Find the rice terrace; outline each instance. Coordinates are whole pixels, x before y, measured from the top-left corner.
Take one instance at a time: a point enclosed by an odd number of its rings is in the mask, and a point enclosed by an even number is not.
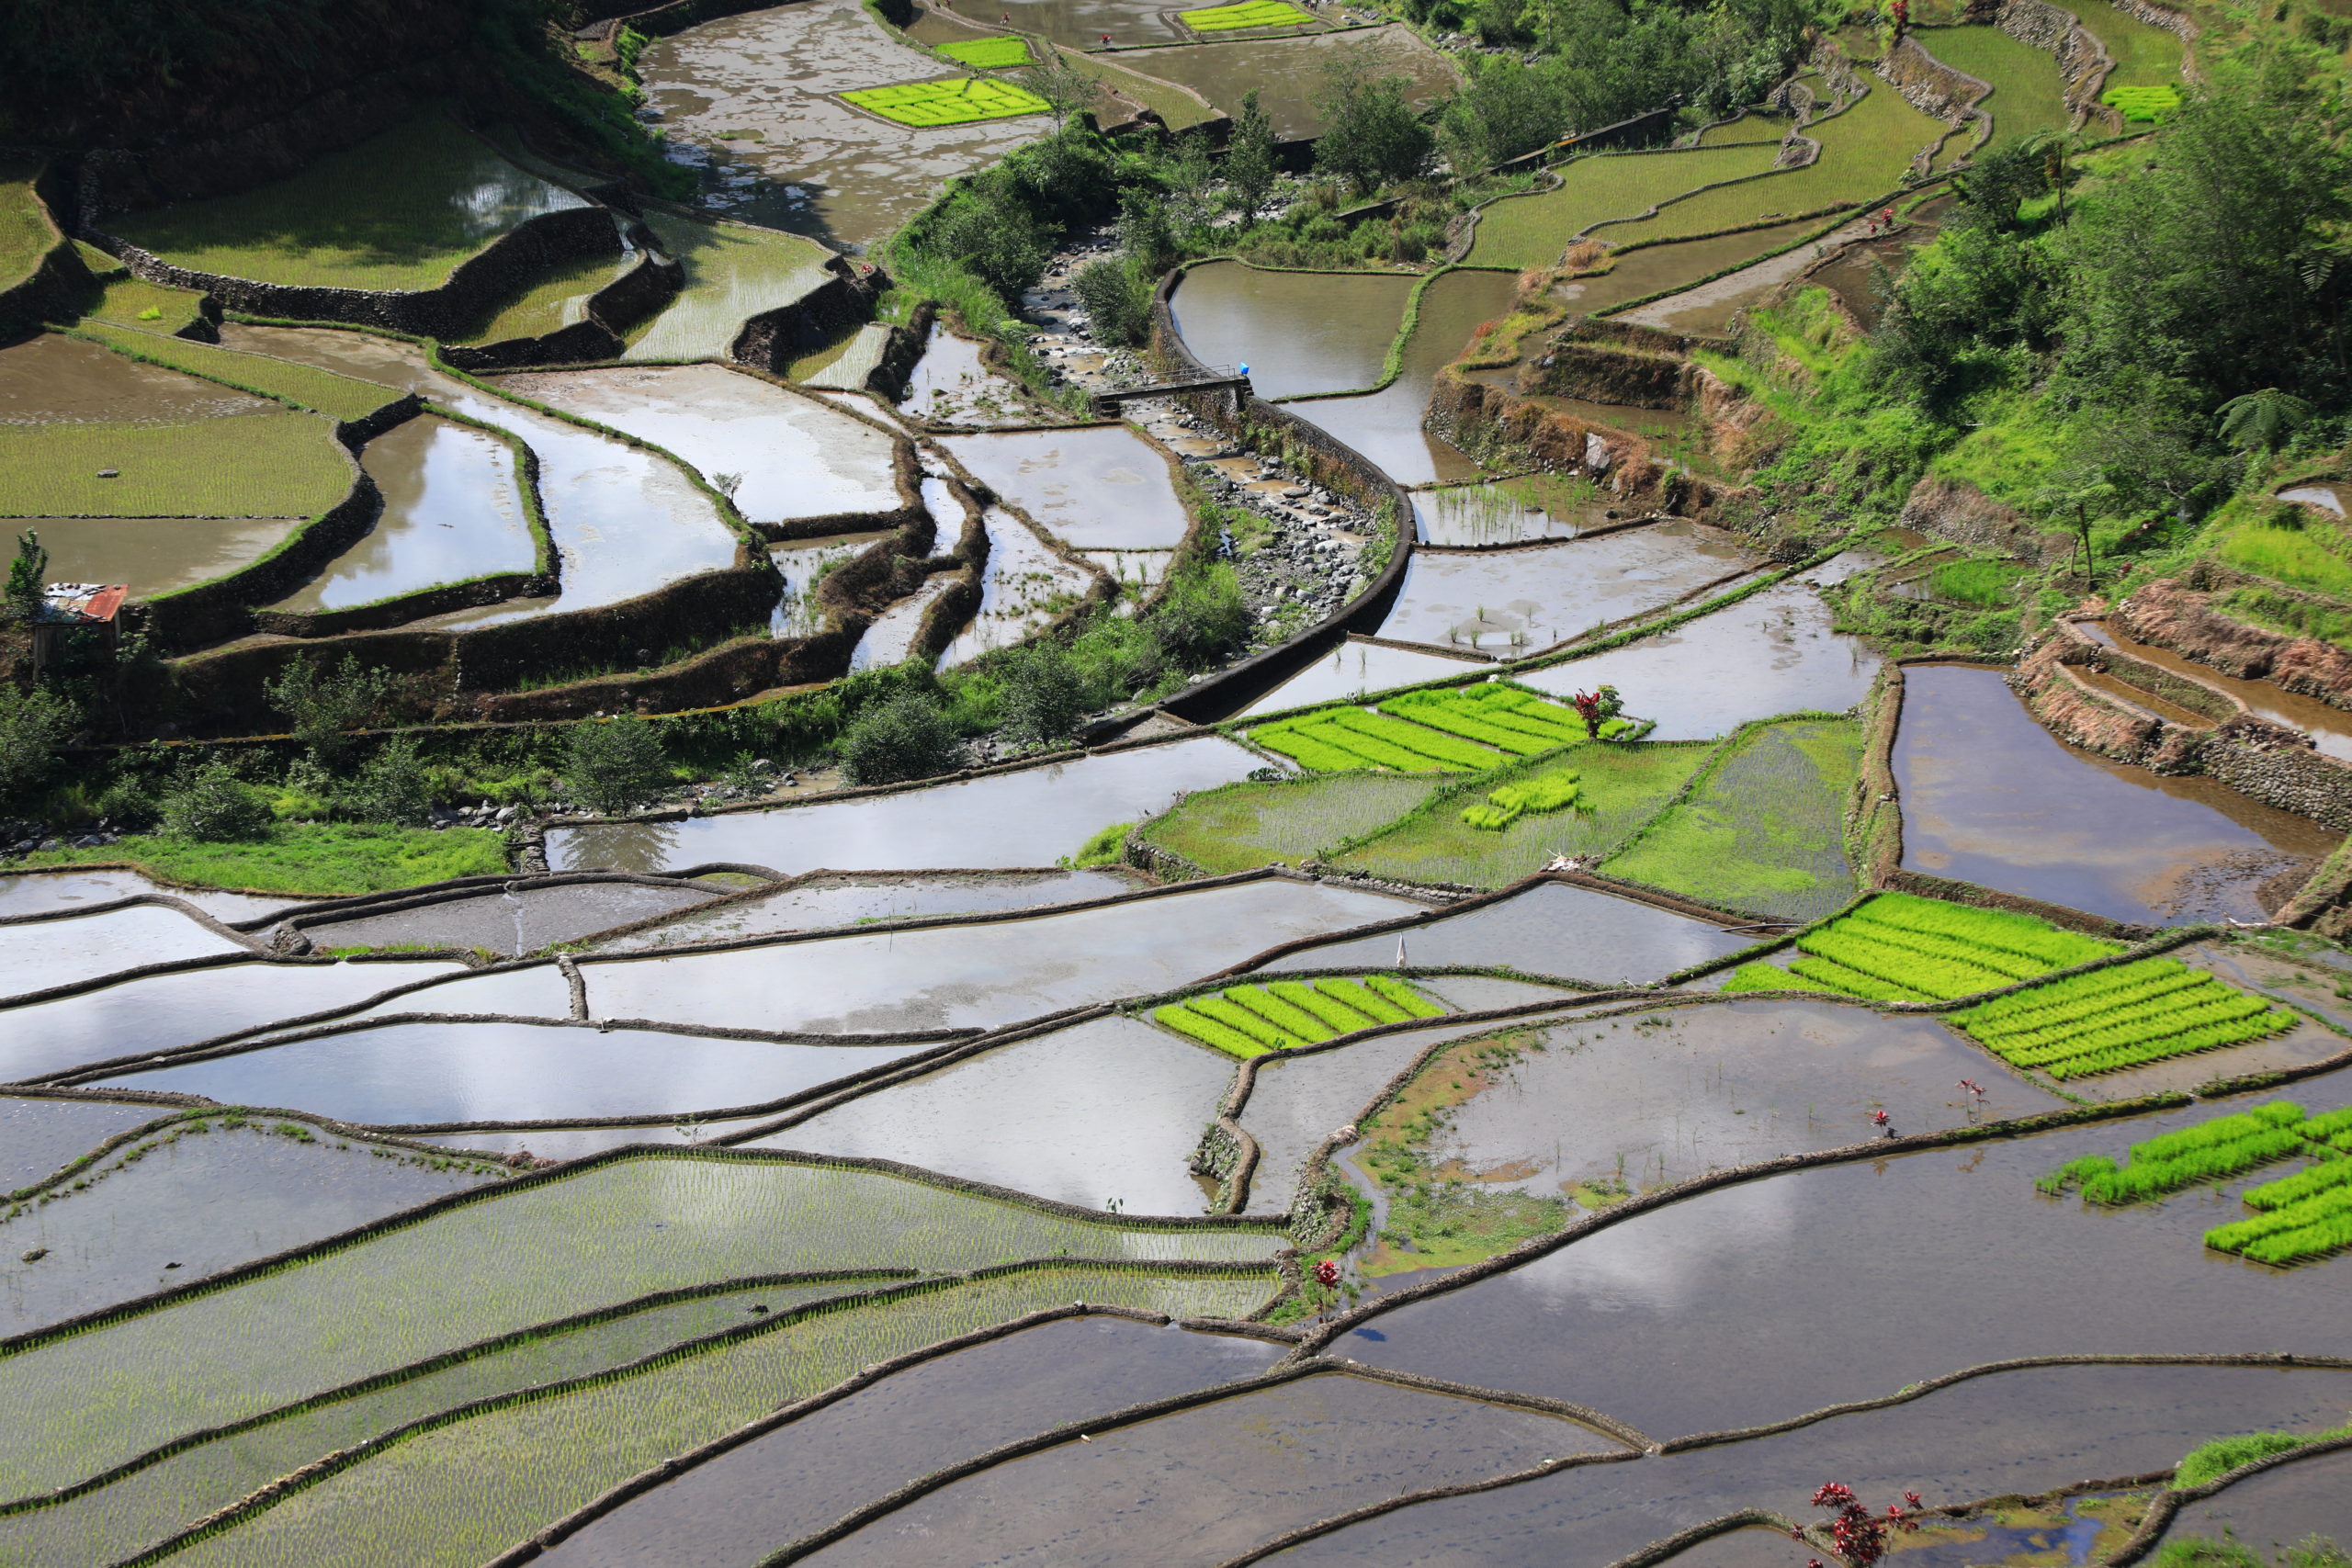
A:
[[[2345,0],[0,0],[0,1568],[2352,1568],[2352,20]]]

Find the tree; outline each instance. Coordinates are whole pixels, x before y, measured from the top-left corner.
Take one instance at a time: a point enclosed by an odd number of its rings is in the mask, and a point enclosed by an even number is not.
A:
[[[1050,744],[1070,739],[1091,705],[1082,673],[1063,646],[1046,641],[1017,649],[1005,656],[999,671],[1002,685],[999,711],[1015,738],[1033,744]]]
[[[57,753],[81,724],[80,711],[67,699],[48,691],[21,692],[11,686],[0,686],[0,799],[17,798],[42,782],[55,767]]]
[[[2225,443],[2241,451],[2268,451],[2283,442],[2308,422],[2314,411],[2310,403],[2273,387],[2242,394],[2226,401],[2217,412],[2219,433]]]
[[[1072,287],[1090,315],[1092,335],[1110,346],[1133,346],[1144,341],[1149,329],[1152,286],[1141,277],[1126,257],[1093,261],[1079,271]]]
[[[267,702],[288,720],[291,732],[319,764],[329,767],[339,761],[350,747],[349,731],[365,726],[374,716],[391,687],[391,676],[382,670],[363,670],[355,655],[348,654],[330,671],[322,660],[294,660],[264,687]]]
[[[1257,88],[1246,91],[1227,142],[1224,168],[1225,177],[1245,224],[1254,223],[1271,195],[1279,173],[1276,143],[1270,118],[1260,104]]]
[[[161,807],[162,828],[166,835],[197,841],[232,841],[259,838],[271,824],[267,802],[240,779],[234,768],[223,760],[203,764],[165,793]]]
[[[1838,1557],[1854,1568],[1874,1568],[1890,1551],[1893,1534],[1917,1532],[1920,1527],[1915,1516],[1923,1500],[1917,1491],[1904,1494],[1905,1506],[1889,1504],[1883,1515],[1872,1514],[1863,1506],[1851,1488],[1833,1481],[1818,1488],[1812,1500],[1814,1506],[1833,1510],[1829,1526],[1833,1547]],[[1791,1532],[1798,1540],[1804,1540],[1802,1530]],[[1806,1568],[1822,1568],[1817,1559]]]
[[[1439,137],[1455,175],[1466,178],[1498,163],[1541,149],[1570,130],[1569,103],[1558,91],[1550,60],[1531,67],[1514,55],[1472,54],[1463,57],[1470,75],[1463,90],[1448,102],[1440,119]]]
[[[573,725],[566,734],[562,775],[572,795],[600,814],[612,815],[629,810],[658,793],[671,782],[662,745],[651,726],[632,715],[610,719],[587,721]]]
[[[1049,62],[1032,65],[1014,73],[1014,82],[1046,102],[1058,129],[1073,116],[1091,107],[1102,94],[1102,85],[1096,78],[1069,62],[1057,50]]]
[[[7,609],[21,623],[29,625],[35,619],[42,600],[50,553],[40,544],[37,531],[28,530],[18,536],[17,552],[11,563],[6,589]]]
[[[360,768],[349,785],[338,795],[336,805],[357,820],[410,826],[422,825],[431,815],[431,790],[415,738],[406,735],[393,736]]]
[[[845,772],[854,784],[873,784],[936,776],[961,766],[964,749],[948,718],[931,694],[909,690],[865,707],[846,728],[839,744]]]
[[[1345,181],[1361,196],[1388,184],[1416,177],[1426,170],[1435,144],[1431,130],[1419,118],[1405,96],[1412,84],[1404,74],[1375,76],[1362,57],[1349,54],[1334,63],[1314,100],[1326,126],[1316,145],[1316,167]]]

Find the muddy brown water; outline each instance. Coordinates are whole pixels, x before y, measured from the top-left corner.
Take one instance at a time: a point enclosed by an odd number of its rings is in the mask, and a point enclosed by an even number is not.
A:
[[[815,0],[715,20],[648,44],[638,63],[649,103],[672,143],[672,157],[703,169],[706,202],[749,221],[811,236],[855,250],[883,237],[935,197],[944,182],[993,162],[1013,147],[1051,132],[1051,118],[1042,115],[930,129],[904,127],[854,108],[833,94],[950,74],[948,62],[894,40],[855,0]]]
[[[1271,945],[1410,913],[1421,906],[1396,897],[1335,886],[1271,879],[1098,908],[912,931],[840,935],[809,942],[669,957],[587,959],[582,963],[591,1017],[822,1033],[906,1032],[1004,1025],[1059,1010],[1164,990],[1247,959]]]
[[[0,351],[0,425],[102,423],[171,423],[267,412],[281,406],[267,400],[109,351],[94,343],[46,332]]]
[[[419,1023],[378,1026],[108,1079],[114,1087],[196,1094],[226,1104],[276,1103],[359,1124],[413,1125],[471,1122],[509,1122],[667,1115],[763,1103],[897,1060],[918,1046],[818,1046],[677,1035],[644,1030],[557,1027],[514,1022]]]
[[[2188,1538],[2217,1540],[2229,1537],[2266,1556],[2300,1545],[2313,1534],[2345,1546],[2352,1541],[2352,1451],[2340,1450],[2296,1461],[2237,1483],[2211,1497],[2182,1507],[2163,1539],[2167,1542]]]
[[[551,868],[651,871],[719,861],[758,865],[788,874],[820,869],[869,871],[1051,866],[1111,822],[1133,822],[1163,812],[1182,792],[1237,782],[1265,763],[1260,755],[1219,737],[1202,737],[1176,743],[1093,756],[916,791],[667,822],[549,829],[546,836]]]
[[[2352,764],[2352,714],[2301,694],[2290,693],[2269,682],[2232,677],[2167,649],[2137,641],[2106,621],[2078,623],[2097,641],[2142,660],[2233,695],[2260,718],[2304,731],[2321,753]],[[2198,715],[2196,723],[2209,727],[2212,721]]]
[[[1349,639],[1245,709],[1245,715],[1264,714],[1341,697],[1353,697],[1419,682],[1477,672],[1487,662],[1439,652],[1414,650]]]
[[[525,600],[435,617],[419,625],[457,630],[623,602],[684,578],[732,566],[738,539],[711,500],[671,460],[615,438],[501,399],[432,369],[416,345],[356,333],[309,328],[258,328],[232,324],[223,329],[223,344],[421,392],[454,412],[520,435],[537,458],[539,490],[548,529],[560,557],[561,593],[554,599]]]
[[[1125,425],[1103,425],[1062,430],[1013,432],[945,437],[940,442],[971,474],[1067,544],[1077,548],[1173,548],[1182,543],[1191,524],[1159,450]]]
[[[575,942],[601,931],[693,908],[718,896],[714,890],[615,883],[499,889],[414,908],[308,926],[303,931],[317,951],[358,946],[479,948],[514,958],[556,942]]]
[[[1906,672],[1904,710],[1893,757],[1904,810],[1904,865],[2124,920],[2159,924],[2267,918],[2254,890],[2297,863],[2327,855],[2343,836],[2254,800],[2202,776],[2164,776],[2065,745],[2042,728],[1995,670],[1917,666]]]
[[[1472,1088],[1430,1142],[1429,1155],[1489,1187],[1556,1197],[1601,1178],[1616,1177],[1640,1191],[1724,1167],[1862,1141],[1873,1135],[1872,1112],[1884,1110],[1896,1131],[1909,1134],[2061,1109],[2068,1102],[2007,1069],[1933,1019],[1888,1017],[1863,1008],[1809,1002],[1745,1001],[1588,1021],[1570,1021],[1528,1032],[1532,1048]],[[1956,1085],[1969,1077],[1988,1090],[1981,1103]]]
[[[127,1299],[192,1282],[243,1263],[339,1233],[432,1199],[481,1185],[492,1173],[468,1168],[435,1171],[421,1162],[380,1158],[373,1148],[283,1136],[259,1126],[182,1134],[129,1161],[127,1149],[106,1157],[76,1178],[90,1184],[0,1224],[0,1333],[20,1333]],[[22,1255],[39,1247],[47,1255],[28,1262]]]
[[[691,1469],[557,1544],[539,1560],[555,1568],[748,1568],[783,1543],[808,1535],[901,1485],[1001,1444],[1110,1411],[1262,1372],[1282,1356],[1281,1345],[1098,1317],[1047,1324],[909,1368],[843,1400]]]
[[[1284,955],[1265,966],[1270,971],[1412,965],[1500,966],[1607,986],[1646,984],[1688,967],[1741,951],[1758,940],[1634,900],[1557,882],[1546,882],[1521,893],[1395,933],[1335,942]]]
[[[761,898],[681,916],[650,928],[589,944],[594,952],[641,951],[691,943],[854,925],[931,915],[965,914],[1052,906],[1122,896],[1146,885],[1145,879],[1122,866],[1078,871],[1012,872],[995,874],[827,875],[811,878]]]
[[[175,1107],[28,1098],[0,1099],[0,1191],[11,1190],[48,1177],[111,1136],[175,1112]]]
[[[1658,721],[1650,738],[1661,740],[1702,739],[1726,733],[1744,722],[1802,710],[1841,711],[1864,699],[1881,661],[1861,640],[1833,631],[1830,612],[1816,593],[1801,584],[1782,584],[1749,596],[1734,605],[1600,655],[1559,664],[1517,677],[1528,685],[1563,696],[1603,683],[1617,684],[1634,710]]]
[[[11,518],[6,525],[14,532],[34,531],[49,554],[49,581],[128,584],[134,598],[144,598],[202,582],[245,568],[275,548],[308,521],[302,518]]]
[[[2204,1249],[2203,1232],[2246,1213],[2235,1193],[2264,1176],[2116,1210],[2037,1194],[2034,1180],[2067,1160],[2094,1153],[2120,1159],[2132,1143],[2238,1106],[2225,1101],[2183,1112],[1810,1169],[1722,1188],[1626,1220],[1501,1274],[1373,1317],[1332,1348],[1378,1365],[1577,1400],[1662,1437],[1783,1419],[1837,1402],[1889,1395],[1911,1382],[2009,1357],[2096,1352],[2179,1353],[2254,1350],[2341,1356],[2352,1351],[2352,1325],[2339,1307],[2352,1259],[2275,1271]],[[2290,1097],[2312,1113],[2352,1100],[2352,1074],[2299,1082]]]
[[[1174,1565],[1217,1563],[1292,1529],[1419,1488],[1474,1482],[1566,1455],[1612,1450],[1618,1446],[1589,1429],[1549,1415],[1327,1372],[1078,1439],[952,1483],[803,1559],[812,1564],[905,1563],[912,1553],[942,1567],[1019,1561]]]
[[[894,512],[900,503],[893,477],[894,438],[843,412],[720,365],[689,365],[535,373],[498,378],[496,384],[522,396],[650,442],[692,465],[716,487],[721,475],[736,476],[733,502],[743,516],[753,523],[775,523],[849,513]]]
[[[1435,373],[1463,349],[1482,323],[1508,310],[1516,285],[1515,273],[1461,269],[1435,278],[1423,292],[1416,328],[1406,346],[1398,378],[1384,391],[1357,397],[1318,400],[1284,405],[1290,412],[1312,423],[1366,456],[1399,484],[1411,485],[1483,477],[1477,464],[1422,427]]]
[[[1702,525],[1673,521],[1542,547],[1491,554],[1416,553],[1379,635],[1387,639],[1476,649],[1504,656],[1523,655],[1584,634],[1598,625],[1654,610],[1757,563],[1731,535]]]
[[[1378,381],[1415,280],[1411,275],[1340,274],[1268,270],[1227,259],[1191,267],[1169,300],[1180,336],[1194,357],[1212,366],[1249,365],[1252,386],[1261,398],[1358,389]]]
[[[1373,28],[1189,45],[1120,55],[1122,65],[1193,89],[1226,113],[1238,115],[1244,95],[1254,88],[1278,138],[1299,140],[1321,135],[1326,121],[1315,99],[1343,62],[1359,62],[1375,75],[1404,77],[1406,100],[1419,108],[1455,90],[1459,75],[1446,58],[1401,24]]]
[[[2217,1433],[2251,1429],[2317,1430],[2334,1424],[2352,1393],[2352,1374],[2333,1371],[2159,1366],[2048,1368],[1989,1374],[1886,1409],[1849,1414],[1771,1438],[1566,1472],[1485,1493],[1418,1505],[1333,1532],[1266,1561],[1290,1568],[1377,1562],[1387,1568],[1530,1568],[1617,1561],[1701,1521],[1740,1508],[1766,1508],[1804,1523],[1826,1520],[1809,1500],[1825,1479],[1849,1483],[1874,1510],[1917,1489],[1929,1507],[2007,1495],[2036,1495],[2093,1478],[2121,1477],[2170,1468],[2189,1448]],[[1901,1536],[1891,1561],[1945,1568],[2028,1559],[1947,1551],[1939,1542]],[[1702,1546],[1668,1560],[1682,1568],[1784,1561],[1763,1554],[1721,1559]],[[2087,1561],[2084,1556],[2036,1554],[2030,1561]]]
[[[410,421],[368,443],[360,461],[383,495],[383,511],[371,531],[313,581],[272,607],[290,611],[336,610],[496,573],[530,573],[537,570],[537,549],[524,511],[512,448],[489,433],[427,414]]]
[[[353,1006],[390,987],[432,976],[462,973],[464,966],[450,961],[289,965],[243,963],[127,981],[52,1001],[0,1011],[0,1080],[18,1080],[140,1053],[169,1050],[284,1020]]]
[[[1232,1059],[1136,1019],[1114,1017],[1085,1022],[1000,1048],[865,1096],[746,1145],[895,1160],[1098,1211],[1160,1214],[1203,1213],[1205,1195],[1186,1169],[1194,1146],[1232,1077]]]

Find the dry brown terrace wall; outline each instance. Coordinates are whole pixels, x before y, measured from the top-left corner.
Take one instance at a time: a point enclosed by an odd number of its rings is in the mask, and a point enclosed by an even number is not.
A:
[[[148,281],[211,295],[231,310],[277,319],[345,323],[436,338],[464,337],[534,279],[566,262],[622,252],[621,239],[607,209],[584,206],[538,215],[519,224],[455,267],[446,282],[434,289],[404,291],[282,285],[180,267],[94,225],[85,225],[84,236]]]
[[[2166,648],[2225,674],[2245,679],[2267,679],[2283,689],[2352,710],[2352,653],[2328,641],[2272,632],[2241,622],[2212,607],[2213,594],[2176,580],[2159,580],[2134,592],[2110,613],[2136,640]],[[2210,582],[2218,575],[2199,562],[2199,579]],[[2265,592],[2281,592],[2266,583]]]
[[[1476,457],[1501,458],[1548,471],[1589,474],[1602,481],[1613,495],[1629,505],[1705,518],[1731,491],[1655,457],[1646,441],[1627,432],[1556,411],[1511,391],[1474,380],[1449,365],[1437,376],[1426,428]]]
[[[1972,484],[1930,475],[1921,479],[1911,491],[1897,519],[1897,525],[1976,548],[1986,549],[2045,563],[2065,554],[2071,547],[2068,536],[2046,532],[2013,508],[1990,498]]]
[[[1690,399],[1695,368],[1687,357],[1695,341],[1684,335],[1629,324],[1587,318],[1561,333],[1543,354],[1522,364],[1514,379],[1519,393],[1560,396],[1628,407],[1679,410]]]

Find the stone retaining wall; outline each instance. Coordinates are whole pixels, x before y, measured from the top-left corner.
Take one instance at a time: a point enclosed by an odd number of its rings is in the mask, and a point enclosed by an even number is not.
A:
[[[1548,471],[1590,474],[1625,505],[1704,518],[1733,492],[1656,458],[1645,441],[1627,432],[1553,410],[1506,389],[1472,380],[1448,366],[1438,374],[1426,427],[1473,456],[1498,458]]]

